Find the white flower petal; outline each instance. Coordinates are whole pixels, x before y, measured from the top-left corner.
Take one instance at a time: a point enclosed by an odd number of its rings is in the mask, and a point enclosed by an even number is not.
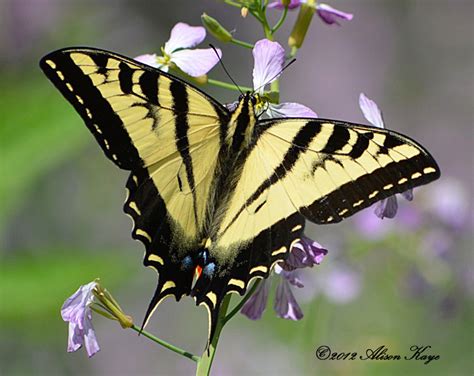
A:
[[[217,50],[219,57],[216,54],[213,49],[195,49],[193,50],[182,50],[174,52],[171,56],[171,61],[177,65],[181,70],[191,76],[200,76],[205,74],[215,66],[218,62],[222,52],[218,49]]]
[[[264,85],[271,83],[275,79],[276,79],[283,68],[285,60],[285,52],[282,46],[277,42],[273,42],[263,38],[256,43],[252,51],[254,59],[253,82],[254,89],[258,89],[258,93],[263,93]]]
[[[65,301],[61,309],[61,314],[64,321],[72,322],[79,325],[82,330],[82,325],[84,313],[87,307],[91,304],[93,300],[93,296],[92,291],[98,283],[94,281],[86,285],[81,286],[74,294]]]
[[[69,323],[68,332],[68,344],[67,351],[70,352],[74,352],[78,350],[82,346],[84,339],[83,335],[83,331],[78,327],[80,326],[71,322]]]
[[[293,117],[313,118],[317,118],[317,114],[309,108],[301,104],[288,102],[290,103],[286,103],[274,104],[270,103],[267,110],[267,114],[270,118]]]
[[[89,310],[84,319],[84,343],[88,356],[91,357],[100,350],[100,349],[95,333],[92,323],[92,316],[90,310]]]
[[[380,128],[384,128],[384,124],[381,112],[376,103],[370,99],[363,93],[361,93],[359,99],[359,105],[366,119],[373,125]]]
[[[206,35],[206,31],[204,27],[200,26],[193,27],[185,23],[180,22],[175,25],[171,31],[170,38],[166,43],[164,47],[165,52],[169,54],[178,49],[193,48],[204,40]]]
[[[157,59],[157,55],[155,54],[144,54],[136,57],[133,59],[144,64],[157,68],[159,68],[159,65]]]
[[[239,102],[237,101],[233,101],[235,102],[227,103],[226,102],[225,106],[229,111],[233,112],[237,109]]]

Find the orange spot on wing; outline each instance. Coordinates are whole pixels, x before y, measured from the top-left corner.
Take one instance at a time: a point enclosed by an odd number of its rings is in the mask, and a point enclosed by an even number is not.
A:
[[[197,280],[201,275],[202,273],[202,267],[198,265],[197,265],[195,269],[195,274]]]

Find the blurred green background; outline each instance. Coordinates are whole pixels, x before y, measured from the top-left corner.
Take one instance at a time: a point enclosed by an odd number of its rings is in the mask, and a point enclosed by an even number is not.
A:
[[[369,209],[338,226],[309,226],[307,234],[330,250],[322,264],[303,273],[304,288],[294,291],[306,315],[300,323],[276,318],[270,304],[262,320],[253,322],[238,314],[223,332],[214,367],[215,375],[271,374],[318,375],[473,375],[473,277],[472,240],[474,51],[472,18],[474,9],[472,0],[332,1],[330,5],[355,14],[353,20],[339,27],[324,25],[316,16],[298,60],[282,77],[282,100],[307,104],[322,117],[366,123],[357,105],[361,90],[382,107],[387,127],[406,133],[427,147],[441,165],[442,180],[417,190],[412,204],[401,200],[397,219],[379,221]],[[178,20],[197,26],[204,10],[235,31],[237,38],[254,42],[263,35],[252,18],[241,19],[239,11],[218,1],[1,0],[0,5],[0,237],[0,373],[6,375],[53,374],[115,374],[172,375],[193,374],[194,364],[97,315],[93,320],[102,350],[90,360],[82,349],[74,354],[66,353],[67,327],[59,315],[62,302],[80,286],[98,277],[139,324],[156,286],[155,272],[142,266],[143,246],[130,239],[131,224],[121,210],[126,174],[107,161],[77,114],[40,72],[38,62],[43,54],[62,47],[80,45],[95,46],[131,56],[157,52],[169,36],[169,30]],[[148,327],[151,332],[196,354],[202,351],[207,333],[207,313],[185,297],[180,303],[168,300],[161,305]],[[439,360],[426,365],[418,361],[320,361],[314,355],[316,347],[327,344],[334,351],[361,352],[384,344],[392,354],[407,354],[414,344],[433,346],[428,352],[441,355]],[[251,85],[251,52],[231,45],[221,45],[209,36],[209,40],[223,49],[225,65],[240,84]],[[235,101],[236,93],[204,88],[223,102]],[[295,12],[279,34],[285,44]],[[211,72],[214,78],[226,79],[219,68]]]

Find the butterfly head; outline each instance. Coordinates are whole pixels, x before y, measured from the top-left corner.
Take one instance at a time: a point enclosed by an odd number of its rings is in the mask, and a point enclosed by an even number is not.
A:
[[[239,95],[239,103],[243,103],[241,102],[247,103],[251,103],[252,105],[256,105],[258,100],[257,97],[258,94],[248,91]]]
[[[269,99],[262,95],[257,92],[253,92],[247,91],[249,92],[243,93],[239,96],[239,102],[237,108],[248,108],[250,114],[254,114],[257,118],[267,110]]]

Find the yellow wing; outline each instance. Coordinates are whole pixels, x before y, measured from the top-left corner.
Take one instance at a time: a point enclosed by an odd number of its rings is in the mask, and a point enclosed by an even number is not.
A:
[[[439,177],[439,168],[426,150],[410,139],[397,133],[377,128],[323,119],[284,119],[259,122],[260,134],[243,167],[242,173],[217,234],[216,253],[220,254],[226,250],[234,250],[244,247],[268,228],[298,213],[313,222],[321,224],[338,222],[377,201],[416,186],[425,184]]]
[[[197,89],[170,75],[122,56],[110,52],[87,48],[70,48],[54,52],[44,57],[40,64],[46,74],[81,116],[108,158],[121,168],[134,171],[145,168],[166,206],[168,216],[173,223],[175,240],[185,244],[195,241],[205,222],[206,206],[220,146],[221,132],[225,131],[229,115],[224,107]],[[128,204],[130,214],[136,219],[143,212],[136,201],[130,200]],[[135,229],[133,233],[143,240],[154,235],[142,229]]]

